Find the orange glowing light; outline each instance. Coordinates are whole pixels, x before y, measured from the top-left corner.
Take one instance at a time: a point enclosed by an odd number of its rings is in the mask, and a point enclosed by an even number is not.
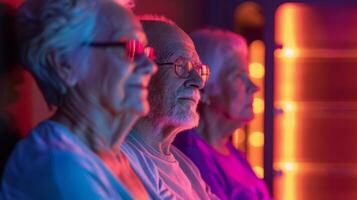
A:
[[[263,132],[264,124],[264,117],[262,114],[264,111],[264,82],[265,68],[264,64],[265,60],[265,43],[261,40],[255,40],[250,43],[249,48],[249,64],[248,68],[249,70],[250,76],[254,82],[260,89],[255,95],[255,99],[253,101],[253,111],[256,115],[254,119],[248,126],[246,135],[248,144],[249,145],[245,146],[247,153],[247,157],[252,166],[262,167],[264,158],[263,154],[264,136],[261,134],[253,132],[258,131]],[[263,177],[263,169],[257,168],[256,172],[258,176]]]
[[[295,170],[295,166],[293,162],[288,162],[284,163],[284,170],[287,171],[294,171]]]
[[[277,59],[276,74],[276,81],[277,85],[276,94],[277,94],[276,98],[280,106],[284,110],[284,114],[279,119],[279,130],[276,134],[278,138],[279,151],[282,155],[278,159],[279,167],[283,172],[282,182],[276,193],[280,198],[276,199],[290,200],[294,200],[298,199],[298,193],[296,189],[296,173],[297,169],[295,161],[296,157],[296,135],[298,126],[297,125],[297,115],[296,88],[298,81],[296,74],[298,69],[296,58],[302,54],[298,41],[299,31],[297,24],[301,23],[296,9],[297,8],[296,4],[286,3],[279,7],[276,13],[276,43],[280,44],[284,47],[274,52]]]
[[[288,58],[291,58],[296,56],[296,51],[294,49],[290,48],[284,48],[283,51],[283,55]]]
[[[264,67],[261,63],[255,62],[254,62],[249,65],[249,69],[250,75],[254,78],[263,78],[265,73],[265,71]]]
[[[257,176],[262,179],[264,178],[264,169],[260,166],[254,166],[253,169]]]
[[[264,134],[262,132],[256,131],[252,133],[251,133],[249,137],[249,144],[255,147],[262,147],[264,144]]]
[[[233,144],[236,148],[245,141],[245,133],[243,129],[236,129],[233,134],[232,136],[232,140]]]
[[[264,42],[261,40],[254,40],[249,46],[249,59],[251,63],[255,62],[260,63],[264,63],[265,47]]]
[[[284,134],[281,136],[284,155],[284,160],[290,160],[294,159],[295,153],[295,134],[297,130],[296,129],[296,111],[297,107],[296,103],[288,101],[283,102],[285,101],[281,102],[284,111],[284,115],[281,122],[282,130]]]
[[[254,98],[253,103],[253,111],[255,114],[259,114],[264,112],[264,100],[263,100],[260,98]]]
[[[287,161],[287,162],[274,163],[274,169],[278,171],[282,171],[282,176],[284,177],[282,185],[284,187],[280,190],[279,191],[279,195],[277,196],[281,197],[276,199],[291,200],[295,200],[299,198],[297,198],[296,187],[296,175],[297,167],[295,162]]]
[[[292,102],[285,102],[283,106],[284,106],[284,111],[288,112],[292,112],[296,110],[296,105]]]

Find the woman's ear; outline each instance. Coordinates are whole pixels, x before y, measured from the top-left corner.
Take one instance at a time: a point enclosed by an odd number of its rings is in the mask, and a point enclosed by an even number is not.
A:
[[[61,79],[68,86],[74,86],[77,82],[79,78],[80,74],[76,73],[75,66],[74,67],[68,58],[69,57],[62,54],[62,55],[54,51],[52,51],[47,54],[47,61],[50,65],[55,70],[57,74]]]

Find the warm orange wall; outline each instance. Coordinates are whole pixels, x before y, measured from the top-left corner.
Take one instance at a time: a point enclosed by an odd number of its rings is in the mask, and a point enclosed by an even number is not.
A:
[[[357,199],[357,148],[356,144],[357,136],[357,55],[356,49],[357,43],[357,17],[357,7],[319,5],[296,3],[289,3],[281,5],[276,14],[276,43],[282,45],[283,49],[277,50],[275,56],[275,104],[285,112],[275,117],[274,144],[274,165],[277,170],[282,170],[282,175],[274,179],[274,192],[276,200],[333,200],[337,199],[352,200]]]

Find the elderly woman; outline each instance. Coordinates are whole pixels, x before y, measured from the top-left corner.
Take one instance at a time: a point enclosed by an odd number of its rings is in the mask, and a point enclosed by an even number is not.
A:
[[[147,86],[152,75],[157,68],[150,59],[153,59],[153,48],[143,48],[148,43],[140,24],[134,17],[132,13],[112,0],[27,0],[17,13],[17,27],[21,62],[34,76],[48,104],[58,108],[55,114],[49,119],[44,121],[32,130],[28,137],[19,143],[9,159],[1,186],[0,199],[147,199],[148,195],[140,180],[130,166],[125,155],[120,151],[120,147],[132,125],[139,117],[148,113]]]
[[[174,144],[192,160],[199,169],[204,179],[211,187],[213,192],[221,199],[240,199],[244,200],[263,199],[268,199],[270,198],[264,183],[256,176],[242,153],[233,147],[230,138],[235,130],[241,127],[246,123],[253,119],[252,100],[253,102],[253,93],[257,91],[257,87],[253,84],[248,75],[247,62],[247,44],[243,38],[231,32],[219,30],[209,30],[205,29],[193,33],[192,37],[201,60],[206,63],[211,67],[211,75],[204,90],[201,92],[201,102],[199,106],[200,120],[198,128],[178,135]]]

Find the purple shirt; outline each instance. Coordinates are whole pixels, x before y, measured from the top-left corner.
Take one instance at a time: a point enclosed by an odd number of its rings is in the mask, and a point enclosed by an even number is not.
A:
[[[211,188],[212,192],[216,194],[222,200],[234,199],[247,200],[267,200],[271,198],[263,181],[257,177],[245,157],[243,153],[233,147],[231,143],[226,144],[231,154],[227,155],[224,155],[216,151],[207,143],[193,130],[178,134],[175,140],[174,145],[193,161],[199,169],[203,178]]]

